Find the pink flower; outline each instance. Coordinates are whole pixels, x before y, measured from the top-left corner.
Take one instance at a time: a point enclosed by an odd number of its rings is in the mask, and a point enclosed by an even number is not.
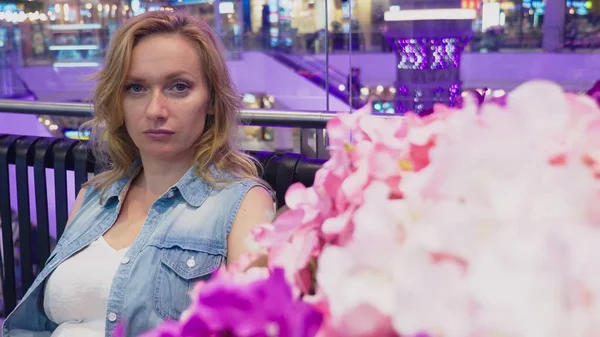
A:
[[[348,313],[363,305],[369,306],[381,313],[383,318],[389,316],[395,308],[394,285],[397,280],[393,261],[395,246],[390,242],[379,242],[374,245],[371,240],[361,238],[360,242],[355,238],[345,246],[327,246],[323,251],[318,261],[317,282],[319,292],[326,296],[329,302],[330,318],[334,321],[339,321]],[[388,258],[382,258],[383,254],[388,254]]]
[[[425,144],[409,144],[408,160],[411,164],[411,170],[418,171],[426,167],[430,163],[429,154],[430,150],[435,147],[436,142],[435,137],[431,137]]]
[[[167,322],[157,329],[144,334],[143,337],[163,337],[203,336],[214,337],[225,335],[239,337],[270,337],[279,336],[302,337],[311,337],[316,335],[322,322],[322,315],[308,304],[294,299],[290,288],[285,279],[283,270],[275,269],[267,279],[241,284],[233,282],[228,278],[217,277],[202,285],[193,296],[192,303],[187,316],[179,322]]]
[[[595,337],[600,335],[600,275],[592,266],[600,257],[600,152],[600,108],[588,97],[564,93],[556,84],[533,80],[498,100],[477,102],[467,97],[459,110],[435,105],[433,114],[423,118],[409,112],[404,119],[384,119],[372,116],[367,108],[348,114],[341,114],[328,123],[331,157],[316,174],[313,186],[293,185],[285,196],[288,210],[272,223],[261,226],[252,231],[256,242],[268,256],[269,269],[283,269],[282,276],[290,285],[293,296],[299,296],[324,318],[318,336],[477,337],[496,335],[508,337]],[[268,278],[268,269],[246,270],[243,266],[254,258],[251,254],[246,261],[221,274],[219,278],[243,287]],[[264,321],[251,310],[243,313],[258,319],[258,325],[247,323],[251,328],[264,327]],[[231,298],[245,297],[231,289]],[[209,320],[203,320],[209,330],[214,329]],[[205,292],[204,286],[198,286],[198,295]],[[238,320],[248,322],[242,314]]]
[[[371,306],[367,305],[360,305],[343,314],[335,321],[328,321],[329,325],[322,328],[320,336],[333,337],[401,337],[393,328],[390,316],[383,315]]]
[[[271,250],[269,258],[269,267],[272,268],[282,267],[285,272],[286,277],[289,283],[296,286],[300,293],[307,293],[313,288],[312,271],[310,268],[309,263],[313,257],[318,256],[320,245],[318,233],[314,230],[298,231],[293,236],[290,241],[280,245]]]
[[[321,212],[327,213],[328,205],[322,203],[322,195],[319,194],[319,190],[312,188],[307,188],[301,184],[297,183],[289,187],[286,193],[286,205],[292,210],[302,210],[304,217],[302,220],[302,224],[309,224],[317,219]],[[283,220],[280,224],[286,224]]]
[[[592,87],[591,89],[587,91],[587,95],[588,95],[597,102],[597,103],[600,107],[600,81],[597,81]]]

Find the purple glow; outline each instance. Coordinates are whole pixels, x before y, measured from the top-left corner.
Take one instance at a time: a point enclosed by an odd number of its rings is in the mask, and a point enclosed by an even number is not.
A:
[[[459,70],[461,61],[461,56],[471,37],[465,36],[428,37],[422,36],[418,38],[394,38],[389,40],[396,54],[397,64],[397,75],[396,85],[398,89],[395,98],[396,113],[404,113],[408,111],[413,111],[420,114],[426,114],[432,111],[434,104],[439,103],[455,107],[460,97],[461,85]]]
[[[450,86],[449,91],[449,98],[448,105],[451,106],[455,106],[461,94],[460,85],[460,83],[455,83]]]
[[[467,38],[460,38],[448,37],[446,38],[435,38],[429,39],[425,38],[413,39],[397,39],[393,41],[393,46],[398,56],[399,61],[397,67],[403,70],[423,70],[427,69],[434,70],[455,68],[459,68],[461,55],[468,40]]]
[[[427,54],[426,45],[420,41],[413,39],[401,39],[395,41],[395,49],[399,56],[399,60],[398,69],[416,69],[421,70],[426,69],[428,61]]]
[[[444,104],[452,107],[457,105],[460,101],[461,89],[461,84],[460,80],[448,82],[442,82],[435,86],[425,86],[423,87],[416,85],[410,88],[405,85],[399,85],[394,100],[395,113],[403,114],[410,110],[420,114],[426,114],[430,112],[433,104],[438,103]]]
[[[406,85],[402,85],[398,87],[398,92],[397,90],[398,95],[400,95],[404,96],[408,95],[409,90],[407,86]]]

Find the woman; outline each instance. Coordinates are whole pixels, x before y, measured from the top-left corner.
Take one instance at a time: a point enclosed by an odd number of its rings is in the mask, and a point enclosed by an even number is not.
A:
[[[237,151],[235,140],[239,99],[233,88],[224,59],[216,38],[206,23],[180,13],[151,12],[135,17],[123,25],[113,36],[95,92],[95,118],[89,123],[97,140],[93,144],[97,158],[108,158],[109,170],[93,178],[78,196],[66,230],[42,271],[20,303],[3,324],[4,336],[111,336],[116,325],[123,321],[128,336],[136,336],[170,319],[177,319],[189,303],[188,293],[196,282],[207,278],[223,263],[232,262],[247,250],[245,243],[252,226],[271,220],[274,208],[272,195],[258,179],[256,166],[247,156]]]

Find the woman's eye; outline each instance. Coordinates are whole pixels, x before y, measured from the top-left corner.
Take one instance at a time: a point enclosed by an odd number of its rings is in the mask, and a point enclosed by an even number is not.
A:
[[[141,85],[136,84],[132,84],[127,87],[127,89],[128,91],[134,93],[139,93],[143,91],[143,89]]]
[[[183,92],[190,88],[189,87],[187,84],[182,83],[178,83],[173,86],[173,89],[178,92]]]

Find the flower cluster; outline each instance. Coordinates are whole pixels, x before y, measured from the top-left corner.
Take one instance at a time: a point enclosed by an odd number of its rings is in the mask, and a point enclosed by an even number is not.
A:
[[[517,88],[502,102],[479,103],[467,100],[459,110],[436,105],[434,114],[421,118],[409,113],[402,119],[374,117],[367,110],[338,116],[327,125],[332,158],[317,172],[313,186],[293,185],[286,194],[287,211],[272,224],[261,225],[252,232],[256,243],[268,257],[268,268],[241,285],[230,277],[219,278],[200,287],[196,299],[184,321],[201,320],[208,331],[231,331],[233,336],[257,336],[277,322],[277,336],[333,336],[554,337],[592,337],[600,335],[600,274],[594,266],[600,257],[600,107],[589,97],[565,93],[553,83],[534,81]],[[234,303],[242,295],[250,306],[231,310],[222,303]],[[269,282],[269,295],[256,289]],[[275,307],[284,308],[275,319],[271,314]],[[234,330],[233,319],[247,330]],[[244,296],[256,298],[261,293],[259,305]],[[247,275],[242,269],[231,274]]]
[[[283,336],[298,337],[313,336],[317,333],[322,321],[322,314],[310,305],[293,298],[290,287],[285,280],[283,270],[275,269],[265,278],[240,278],[224,270],[220,270],[210,282],[197,284],[192,295],[192,303],[179,321],[170,321],[163,324],[160,328],[146,333],[141,337],[170,337],[193,336],[212,337],[229,336],[270,337]]]

